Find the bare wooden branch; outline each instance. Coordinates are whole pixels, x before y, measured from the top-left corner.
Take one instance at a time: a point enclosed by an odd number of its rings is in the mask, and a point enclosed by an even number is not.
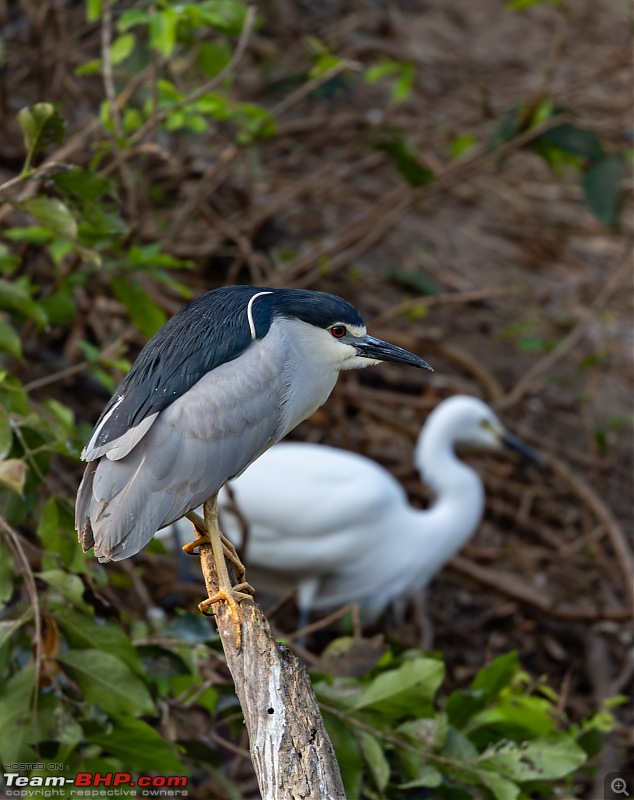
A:
[[[228,666],[232,675],[249,735],[251,757],[263,800],[346,800],[338,765],[307,672],[290,650],[275,641],[271,628],[259,606],[246,599],[237,606],[242,636],[240,648],[236,649],[236,636],[233,615],[225,603],[216,603],[213,607]],[[218,594],[218,583],[210,544],[200,544],[201,566],[209,597]]]

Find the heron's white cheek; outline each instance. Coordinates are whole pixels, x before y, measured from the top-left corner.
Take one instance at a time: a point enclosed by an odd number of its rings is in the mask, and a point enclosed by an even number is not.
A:
[[[372,359],[358,356],[354,348],[350,348],[355,354],[343,364],[341,368],[346,370],[351,369],[357,369],[375,365],[382,363],[380,360]]]

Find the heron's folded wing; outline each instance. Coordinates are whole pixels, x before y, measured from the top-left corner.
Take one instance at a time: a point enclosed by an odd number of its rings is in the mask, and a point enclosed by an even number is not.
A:
[[[222,365],[204,376],[185,394],[160,413],[145,435],[125,457],[112,461],[105,454],[94,467],[92,462],[87,469],[87,479],[80,488],[77,503],[77,527],[85,547],[94,546],[97,557],[104,561],[126,558],[144,547],[158,529],[174,521],[215,494],[226,481],[241,471],[265,449],[278,424],[281,405],[276,378],[279,368],[274,357],[264,351],[260,342],[255,342],[241,358],[241,369],[237,371],[231,363]]]

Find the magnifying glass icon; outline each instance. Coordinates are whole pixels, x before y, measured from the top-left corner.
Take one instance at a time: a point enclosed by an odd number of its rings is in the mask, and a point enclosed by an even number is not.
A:
[[[611,789],[613,793],[618,794],[622,794],[629,798],[629,794],[627,791],[627,785],[625,780],[621,778],[614,778],[611,783]]]

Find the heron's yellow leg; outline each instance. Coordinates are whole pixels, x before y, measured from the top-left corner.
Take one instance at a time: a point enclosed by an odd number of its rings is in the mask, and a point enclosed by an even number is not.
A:
[[[241,634],[240,623],[237,611],[237,604],[254,593],[253,588],[247,583],[243,581],[232,587],[225,559],[226,550],[231,562],[231,549],[224,542],[228,542],[219,529],[217,502],[217,496],[204,503],[204,517],[203,521],[194,511],[187,515],[192,522],[197,536],[196,540],[182,548],[187,552],[191,552],[200,545],[210,543],[218,580],[218,591],[199,604],[199,608],[203,613],[207,613],[213,604],[219,602],[226,602],[229,606],[233,618],[236,640],[236,647],[239,648],[241,643]],[[238,569],[243,579],[245,570],[236,553],[236,558],[240,565]]]
[[[182,546],[183,551],[190,555],[195,555],[194,551],[202,544],[211,542],[206,533],[204,520],[195,512],[189,512],[186,516],[192,522],[197,539]],[[241,560],[233,543],[219,530],[223,548],[224,557],[232,563],[236,569],[238,573],[239,580],[242,581],[246,574],[246,568]]]

